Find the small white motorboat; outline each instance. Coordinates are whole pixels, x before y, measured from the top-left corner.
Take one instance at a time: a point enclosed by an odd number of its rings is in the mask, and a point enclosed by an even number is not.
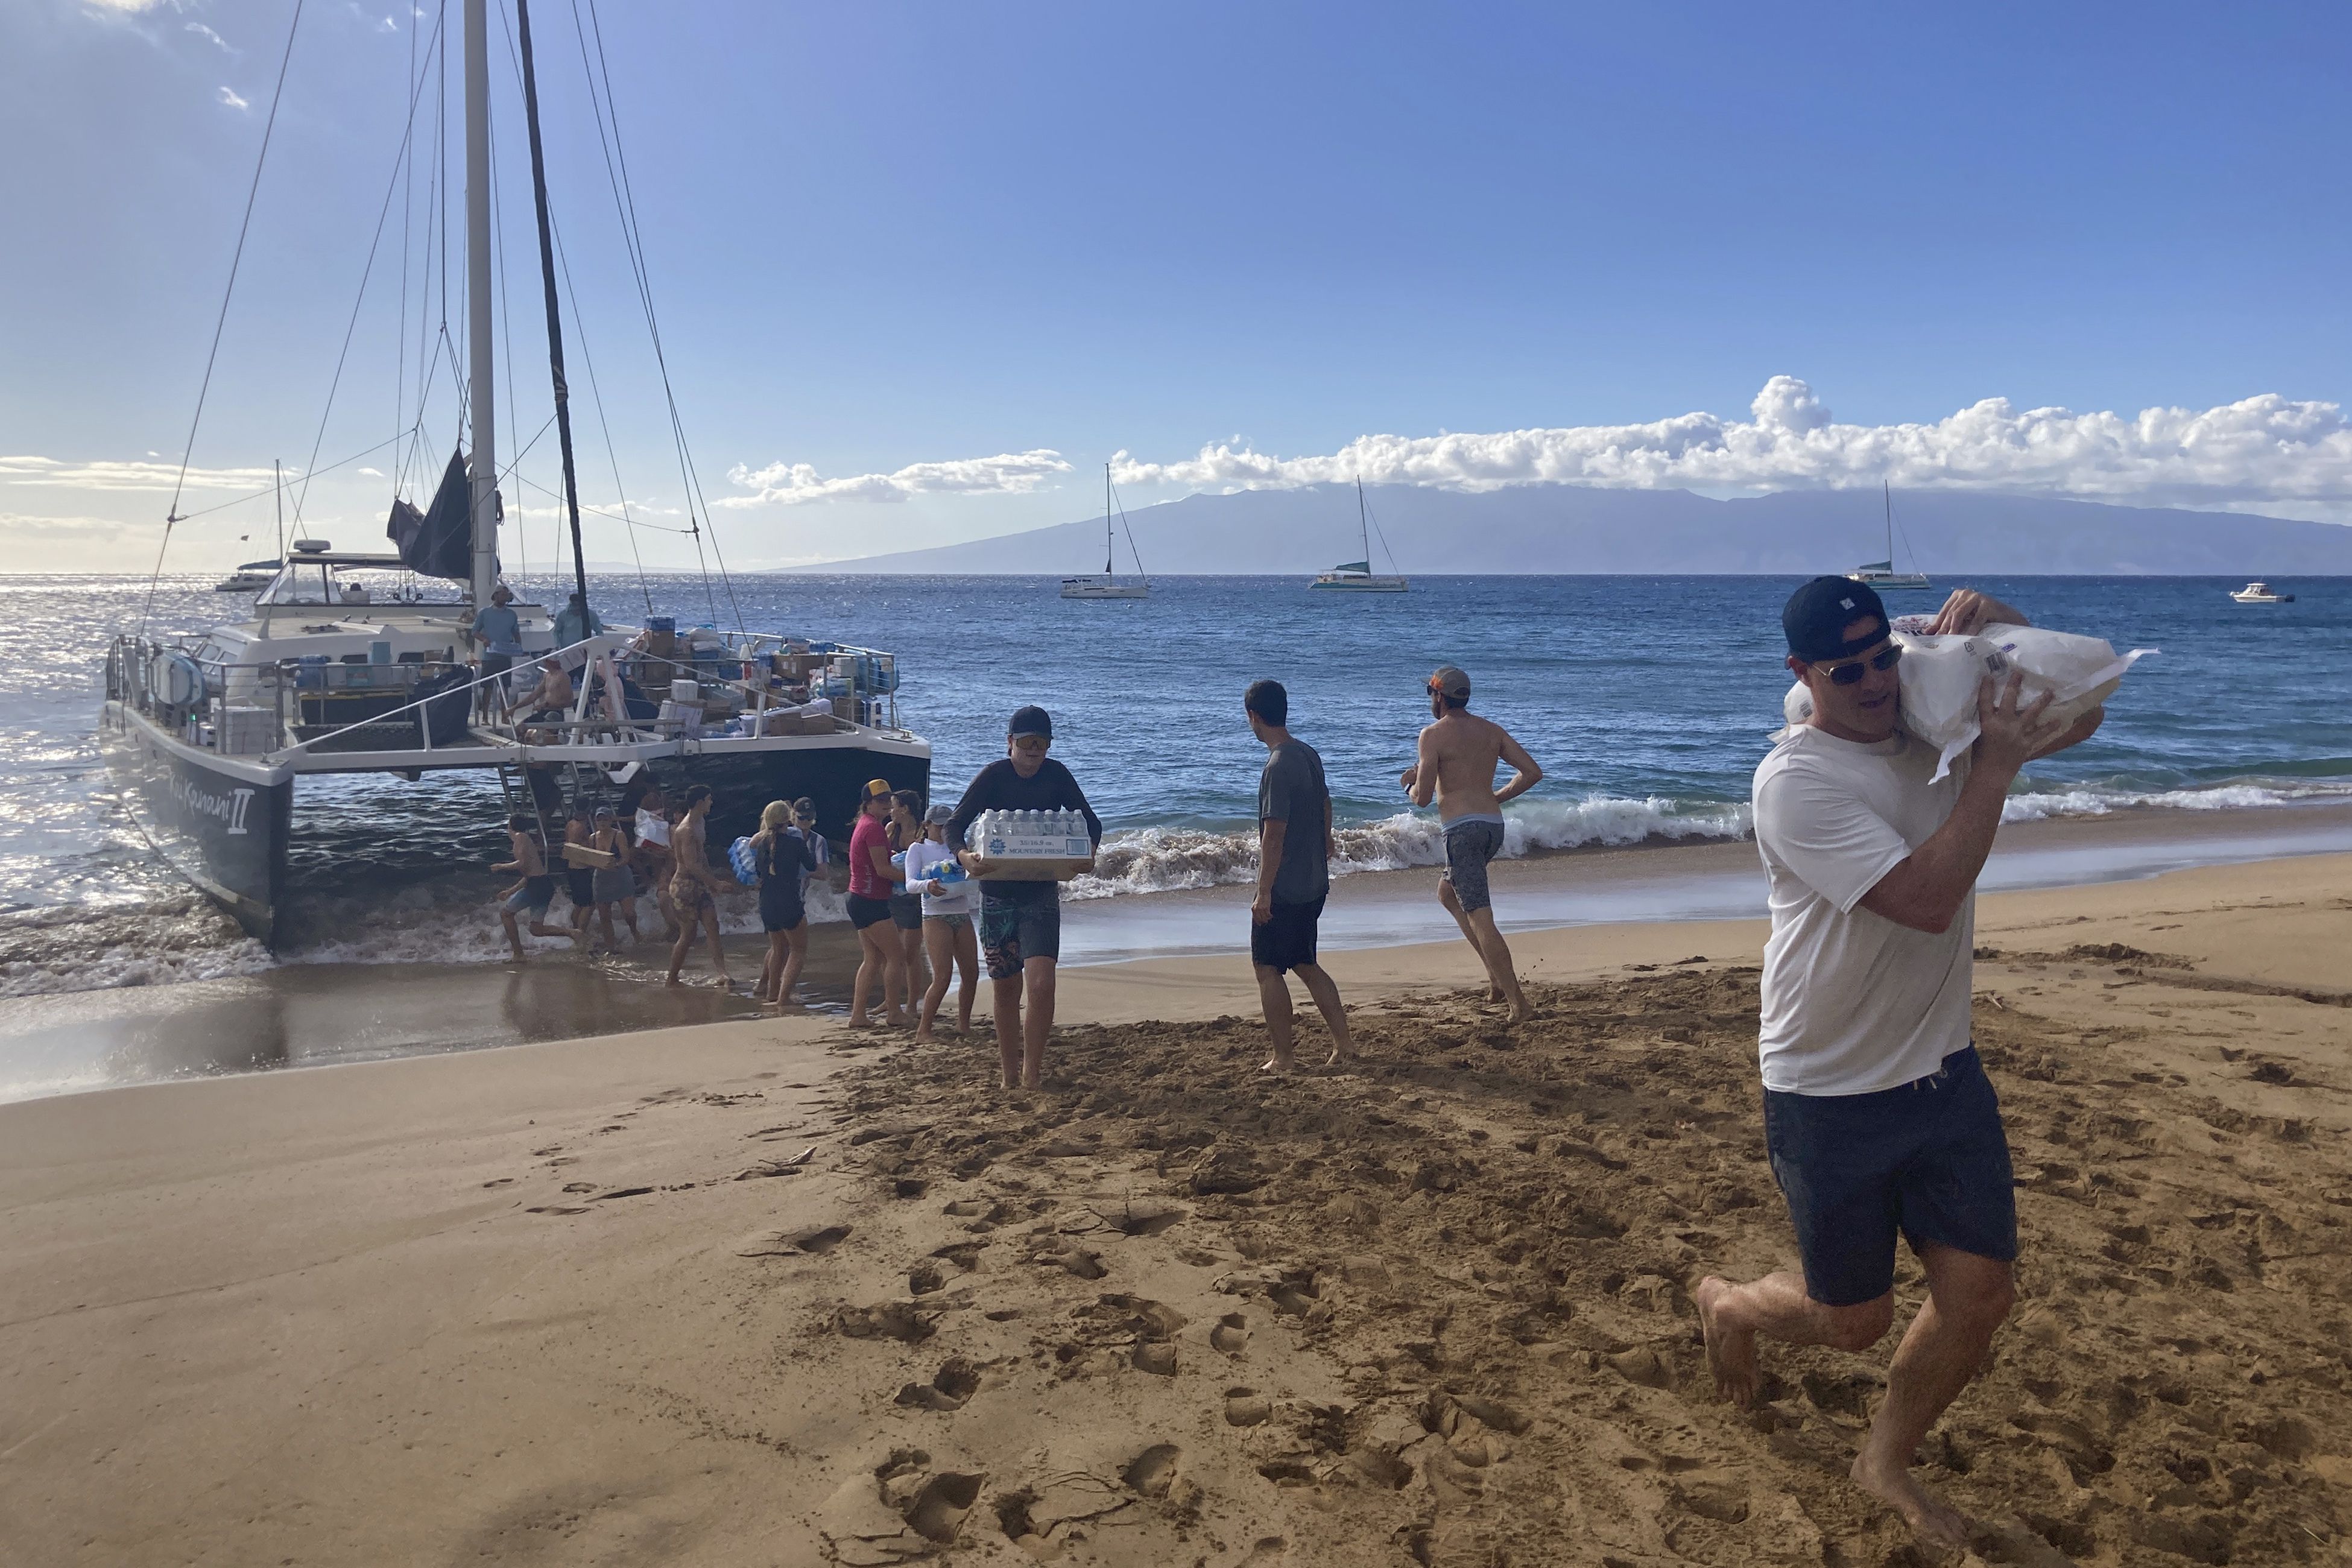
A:
[[[2232,592],[2229,596],[2235,602],[2252,605],[2284,604],[2294,602],[2294,595],[2276,594],[2267,582],[2257,580],[2249,583],[2243,589]]]

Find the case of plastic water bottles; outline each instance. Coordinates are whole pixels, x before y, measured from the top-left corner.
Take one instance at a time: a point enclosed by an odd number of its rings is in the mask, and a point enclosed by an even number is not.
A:
[[[1082,872],[1095,852],[1083,815],[1074,811],[995,811],[982,812],[973,821],[965,841],[982,858],[982,867],[972,874],[980,880],[1064,881]]]

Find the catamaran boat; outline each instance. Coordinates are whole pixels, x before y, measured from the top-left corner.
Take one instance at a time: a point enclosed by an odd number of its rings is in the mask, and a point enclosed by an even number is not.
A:
[[[2281,595],[2273,592],[2267,582],[2257,580],[2249,583],[2245,588],[2231,593],[2229,596],[2237,603],[2263,605],[2294,603],[2294,595]]]
[[[1109,465],[1106,463],[1105,566],[1101,574],[1082,574],[1061,579],[1060,596],[1066,599],[1094,600],[1138,600],[1149,597],[1150,586],[1135,548],[1130,527],[1129,533],[1131,555],[1136,558],[1137,576],[1133,582],[1122,583],[1113,575],[1112,514],[1116,505],[1110,480]],[[1125,524],[1123,509],[1118,509],[1120,523]]]
[[[1400,574],[1374,574],[1370,569],[1369,542],[1370,521],[1360,479],[1357,483],[1360,505],[1360,543],[1364,558],[1353,562],[1341,563],[1317,576],[1309,585],[1310,591],[1360,593],[1402,593],[1409,590],[1409,579]]]
[[[228,593],[258,593],[269,587],[283,563],[279,559],[245,563],[214,586],[215,591]]]
[[[475,630],[499,584],[499,476],[495,440],[487,0],[465,0],[470,449],[452,456],[428,511],[395,499],[387,530],[397,552],[351,552],[307,539],[274,566],[247,617],[189,637],[124,632],[110,648],[100,735],[133,819],[166,861],[272,947],[289,935],[284,915],[289,831],[304,781],[322,774],[385,773],[415,781],[464,770],[495,772],[512,810],[538,814],[551,845],[572,807],[619,798],[634,784],[712,788],[707,840],[715,852],[754,827],[766,802],[811,796],[823,822],[848,821],[866,779],[927,791],[931,748],[899,724],[896,658],[887,651],[766,632],[688,629],[649,614],[642,626],[607,626],[591,614],[518,604],[511,641]],[[547,300],[550,358],[578,605],[588,605],[537,113],[527,0],[518,0],[519,40]],[[524,712],[515,701],[527,689],[543,700]],[[570,701],[547,705],[548,691],[567,689]],[[551,663],[567,679],[540,686]]]
[[[1861,564],[1846,574],[1850,580],[1867,585],[1879,592],[1931,591],[1932,584],[1926,574],[1917,572],[1901,573],[1895,570],[1890,487],[1883,488],[1886,534],[1887,559]]]

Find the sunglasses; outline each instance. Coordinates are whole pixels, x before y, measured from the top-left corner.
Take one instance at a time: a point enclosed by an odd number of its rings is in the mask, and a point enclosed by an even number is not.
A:
[[[1832,684],[1843,686],[1858,683],[1864,677],[1866,668],[1882,672],[1895,668],[1903,657],[1902,646],[1891,643],[1866,659],[1859,659],[1828,666],[1815,665],[1816,668],[1824,668]]]

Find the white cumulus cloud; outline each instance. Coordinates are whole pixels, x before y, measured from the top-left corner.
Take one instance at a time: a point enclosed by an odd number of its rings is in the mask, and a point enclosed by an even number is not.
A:
[[[227,86],[222,86],[218,90],[220,103],[239,110],[248,110],[250,106],[248,101]]]
[[[739,463],[728,472],[731,483],[755,493],[719,499],[712,504],[730,508],[842,500],[896,502],[926,494],[997,494],[1031,492],[1055,476],[1071,471],[1071,466],[1053,449],[1040,448],[1017,454],[911,464],[896,471],[825,479],[810,464],[775,462],[756,470]]]
[[[201,22],[190,21],[184,25],[184,30],[208,41],[226,52],[233,55],[239,52],[228,45],[216,31]]]
[[[1279,458],[1238,440],[1204,446],[1192,459],[1153,464],[1120,453],[1112,472],[1121,483],[1213,489],[1274,488],[1358,480],[1478,491],[1524,485],[1567,483],[1612,488],[1788,489],[1877,487],[2012,489],[2152,504],[2240,507],[2292,502],[2335,510],[2352,501],[2352,427],[2339,405],[2267,394],[2205,410],[2152,406],[2134,415],[2048,407],[2020,410],[2005,398],[1986,399],[1932,424],[1843,425],[1803,380],[1779,374],[1756,395],[1746,422],[1699,412],[1647,423],[1416,437],[1366,435],[1330,455]]]

